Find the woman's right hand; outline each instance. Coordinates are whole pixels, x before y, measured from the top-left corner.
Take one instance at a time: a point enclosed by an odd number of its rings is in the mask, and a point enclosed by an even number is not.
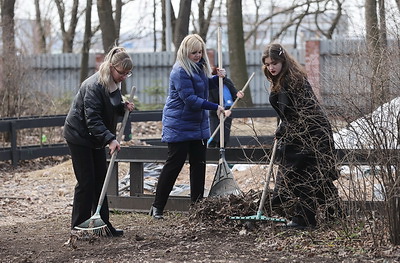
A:
[[[125,102],[125,106],[124,104],[125,109],[129,110],[129,112],[132,112],[134,110],[135,106],[133,102],[127,102],[129,101]]]
[[[109,150],[110,148],[109,154],[111,155],[116,151],[118,152],[120,149],[120,145],[118,141],[114,139],[115,140],[112,140],[109,144]]]

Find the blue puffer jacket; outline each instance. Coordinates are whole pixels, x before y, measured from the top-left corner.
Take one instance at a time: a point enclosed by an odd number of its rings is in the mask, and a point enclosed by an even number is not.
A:
[[[201,71],[197,70],[193,77],[187,74],[185,70],[177,63],[175,63],[170,74],[169,93],[163,111],[163,116],[162,121],[163,125],[162,134],[162,142],[180,142],[185,141],[207,139],[210,137],[209,121],[209,115],[208,110],[217,110],[218,104],[212,103],[207,101],[209,90],[209,83],[210,79]],[[197,66],[202,67],[202,62],[199,62]]]

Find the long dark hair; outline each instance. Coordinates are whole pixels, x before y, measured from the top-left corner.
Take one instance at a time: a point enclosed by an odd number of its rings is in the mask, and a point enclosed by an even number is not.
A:
[[[289,85],[289,88],[294,88],[301,87],[306,79],[307,75],[305,71],[301,65],[289,54],[281,44],[274,43],[267,45],[263,52],[262,61],[263,65],[262,68],[265,76],[272,84],[271,91],[278,91],[285,85],[283,84]],[[278,75],[274,76],[269,72],[265,63],[265,58],[269,58],[275,62],[282,62],[282,70]]]

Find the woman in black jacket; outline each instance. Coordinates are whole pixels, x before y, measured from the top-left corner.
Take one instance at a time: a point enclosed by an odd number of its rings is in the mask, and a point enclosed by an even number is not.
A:
[[[272,205],[281,216],[289,217],[292,221],[286,226],[299,228],[306,227],[313,227],[317,226],[316,215],[317,205],[322,204],[329,217],[334,217],[341,211],[338,204],[339,198],[337,189],[333,183],[338,177],[338,171],[335,165],[335,158],[333,135],[331,126],[316,97],[308,80],[305,72],[302,68],[287,52],[280,44],[271,44],[266,47],[262,56],[263,70],[265,75],[271,84],[271,90],[269,100],[281,120],[280,124],[276,131],[275,138],[279,143],[279,170],[272,200]]]
[[[74,171],[77,181],[74,196],[71,225],[72,229],[80,224],[90,218],[95,211],[105,178],[107,168],[105,146],[108,145],[110,150],[110,154],[120,149],[120,145],[116,138],[116,129],[118,117],[124,115],[125,108],[132,112],[134,107],[133,103],[123,102],[121,91],[121,82],[132,74],[133,62],[123,47],[114,47],[105,57],[104,61],[100,66],[99,71],[94,74],[84,81],[75,97],[65,122],[64,129],[64,136],[68,144],[70,150]],[[104,202],[101,208],[100,215],[103,220],[107,225],[111,236],[119,236],[123,235],[123,231],[114,228],[109,221],[109,214],[107,198],[105,197]]]

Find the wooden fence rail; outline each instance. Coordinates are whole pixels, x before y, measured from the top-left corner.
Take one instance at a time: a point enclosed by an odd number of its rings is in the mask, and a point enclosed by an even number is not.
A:
[[[18,145],[18,130],[51,127],[62,127],[65,121],[66,115],[57,115],[55,116],[43,116],[16,118],[8,118],[0,119],[0,133],[6,133],[10,141],[10,147],[4,147],[0,148],[0,161],[11,160],[13,165],[17,165],[20,160],[29,160],[41,157],[56,156],[61,156],[68,155],[69,151],[66,143],[52,144],[44,144],[29,146],[22,146]],[[265,107],[263,108],[239,108],[235,109],[234,118],[244,118],[249,117],[253,118],[260,117],[276,117],[276,114],[272,107]],[[156,111],[136,111],[130,114],[129,121],[134,122],[161,121],[162,111],[158,110]]]
[[[122,147],[117,157],[112,176],[108,190],[108,196],[109,206],[111,209],[132,211],[147,211],[150,207],[154,199],[154,195],[144,194],[144,164],[150,162],[150,163],[165,162],[167,155],[167,146],[154,145],[152,146],[138,146]],[[11,160],[13,165],[17,165],[20,160],[28,160],[40,157],[69,155],[69,151],[66,143],[56,144],[25,146],[17,146],[17,130],[50,127],[64,126],[65,115],[59,115],[57,116],[49,116],[18,118],[12,118],[0,119],[0,133],[7,133],[10,139],[11,147],[6,147],[0,148],[0,161]],[[226,153],[226,160],[230,163],[235,164],[239,163],[266,164],[271,151],[272,136],[263,139],[265,143],[262,147],[250,148],[227,148]],[[372,150],[347,150],[339,149],[337,152],[337,158],[344,164],[348,163],[367,164],[379,162],[380,156],[376,156]],[[129,162],[129,167],[130,185],[129,196],[120,196],[118,185],[118,164],[123,162]],[[272,108],[268,108],[235,109],[235,118],[256,117],[277,117]],[[161,121],[162,111],[138,111],[131,114],[129,120],[132,122]],[[171,196],[165,209],[173,211],[187,211],[190,203],[190,198],[181,196]],[[381,202],[367,202],[359,203],[360,202],[352,203],[346,202],[351,206],[362,206],[371,209],[376,209],[382,206]],[[207,158],[207,163],[217,163],[219,158],[219,149],[208,149]],[[397,156],[398,150],[394,150],[393,156]]]

